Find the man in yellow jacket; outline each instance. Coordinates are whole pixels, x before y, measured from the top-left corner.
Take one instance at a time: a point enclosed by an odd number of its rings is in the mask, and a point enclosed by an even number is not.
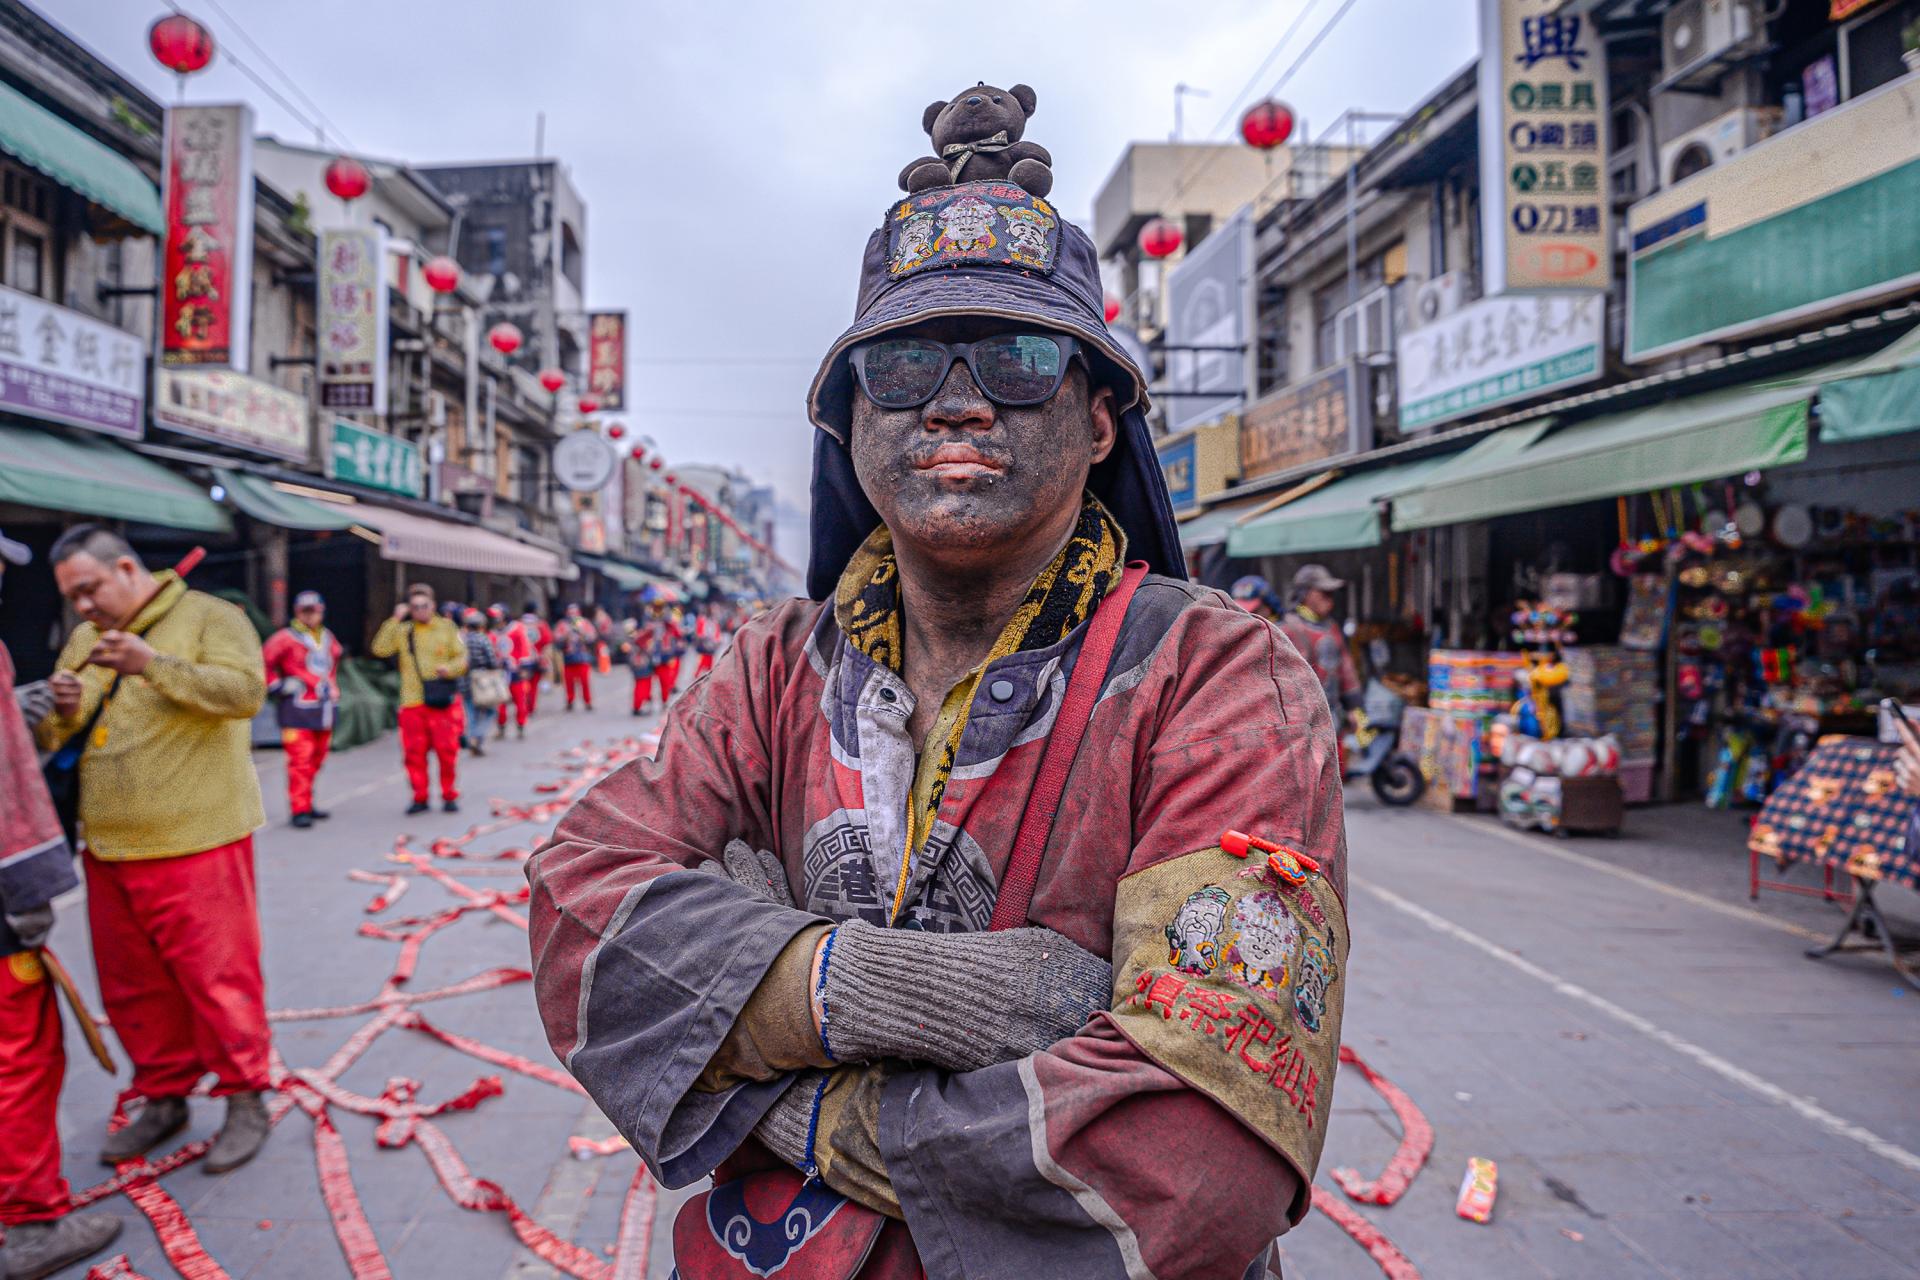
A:
[[[458,811],[457,762],[464,729],[464,713],[458,694],[458,678],[466,673],[468,662],[465,644],[451,620],[437,615],[435,592],[424,583],[410,585],[406,600],[378,630],[370,648],[375,657],[397,657],[401,681],[399,724],[403,758],[413,795],[408,815],[429,810],[428,750],[438,759],[444,812]]]
[[[204,1167],[222,1173],[253,1158],[268,1134],[263,1092],[269,1085],[269,1049],[251,835],[265,820],[250,754],[250,722],[265,700],[261,643],[240,609],[187,587],[174,573],[152,574],[117,533],[83,524],[61,536],[49,554],[60,591],[83,621],[69,638],[50,681],[55,711],[35,728],[39,746],[51,750],[82,734],[78,818],[84,843],[89,920],[102,999],[115,1031],[134,1064],[133,1088],[146,1102],[133,1123],[108,1135],[100,1156],[109,1165],[133,1159],[187,1125],[187,1095],[208,1072],[215,1076],[213,1093],[227,1098],[226,1120]]]

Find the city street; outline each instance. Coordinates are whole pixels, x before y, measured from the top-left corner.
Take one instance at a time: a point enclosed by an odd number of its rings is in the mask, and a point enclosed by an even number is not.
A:
[[[1920,1039],[1914,1002],[1877,958],[1809,963],[1799,951],[1828,926],[1833,907],[1771,895],[1749,910],[1740,846],[1698,847],[1738,822],[1700,825],[1689,810],[1637,810],[1620,840],[1568,842],[1514,834],[1488,819],[1382,809],[1363,787],[1350,792],[1354,946],[1346,1044],[1410,1099],[1434,1129],[1432,1154],[1397,1204],[1356,1206],[1423,1277],[1913,1277],[1920,1236],[1920,1118],[1894,1088]],[[257,756],[271,816],[258,841],[270,1004],[278,1011],[361,1004],[382,990],[402,946],[356,933],[363,923],[432,915],[460,901],[448,885],[388,857],[400,832],[419,855],[487,820],[488,800],[535,805],[658,721],[626,715],[621,676],[600,679],[601,709],[590,715],[543,708],[526,737],[462,761],[464,813],[402,819],[405,792],[391,738],[336,758],[319,792],[335,817],[309,832],[286,827],[277,753]],[[544,1227],[585,1250],[575,1274],[665,1277],[674,1194],[636,1193],[627,1234],[651,1241],[646,1270],[610,1262],[638,1162],[627,1150],[575,1158],[569,1139],[603,1143],[613,1131],[591,1104],[559,1084],[487,1064],[415,1028],[384,1031],[338,1079],[348,1092],[377,1098],[393,1076],[420,1081],[419,1101],[436,1104],[497,1073],[506,1093],[434,1121],[476,1177],[491,1180]],[[201,1246],[228,1277],[348,1276],[315,1169],[314,1122],[294,1109],[252,1167],[216,1181],[187,1166],[159,1181],[184,1210]],[[376,1118],[328,1107],[377,1248],[393,1276],[535,1277],[561,1274],[516,1243],[508,1215],[461,1208],[418,1150],[380,1148]],[[427,1025],[552,1070],[524,982],[418,1004]],[[1388,1102],[1352,1067],[1341,1070],[1319,1190],[1339,1201],[1333,1169],[1378,1177],[1402,1133]],[[481,908],[432,934],[403,990],[427,992],[527,960],[522,930]],[[101,1180],[95,1156],[114,1091],[70,1027],[61,1131],[75,1191]],[[527,847],[554,819],[542,813],[422,861],[471,888],[512,894],[522,886],[517,862],[485,855]],[[1328,1216],[1317,1212],[1285,1242],[1289,1278],[1374,1275],[1376,1267]],[[276,1021],[277,1047],[290,1067],[318,1067],[374,1014]],[[157,1279],[175,1273],[130,1201],[111,1195],[96,1208],[128,1220],[121,1245],[136,1273]],[[1475,1155],[1498,1163],[1498,1198],[1491,1223],[1478,1226],[1453,1214],[1461,1174]],[[66,903],[54,943],[89,990],[83,903]],[[349,878],[354,870],[406,876],[406,896],[379,913],[364,910],[386,887]],[[185,1143],[211,1135],[219,1110],[201,1101]]]

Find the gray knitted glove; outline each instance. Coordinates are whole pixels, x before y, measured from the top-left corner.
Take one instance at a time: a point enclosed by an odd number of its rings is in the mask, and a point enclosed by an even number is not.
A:
[[[44,679],[16,686],[14,691],[16,703],[29,729],[34,728],[51,714],[54,708],[54,699],[49,682]]]
[[[795,905],[785,871],[778,857],[770,852],[755,850],[744,841],[736,838],[726,845],[720,860],[700,863],[696,869],[710,874],[723,875],[745,888],[756,898],[776,905],[791,907]]]
[[[793,1081],[755,1127],[753,1135],[774,1154],[796,1168],[804,1168],[808,1130],[812,1119],[812,1108],[818,1086],[824,1074],[818,1071],[804,1071],[796,1075]]]
[[[942,934],[881,928],[853,919],[837,926],[828,955],[824,995],[826,1045],[841,1062],[896,1058],[956,1070],[971,1070],[1023,1058],[1074,1034],[1095,1011],[1108,1009],[1112,993],[1112,966],[1054,931],[1033,927],[985,933]]]

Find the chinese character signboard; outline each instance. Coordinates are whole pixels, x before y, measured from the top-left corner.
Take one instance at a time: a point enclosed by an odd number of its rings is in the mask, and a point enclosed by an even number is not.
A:
[[[1481,0],[1483,21],[1479,111],[1484,230],[1487,247],[1485,291],[1489,296],[1510,290],[1606,289],[1611,276],[1607,158],[1607,65],[1603,44],[1590,15],[1561,12],[1565,0]]]
[[[578,430],[564,437],[556,444],[552,457],[554,476],[568,490],[576,493],[595,492],[605,487],[612,478],[615,463],[614,452],[594,430]]]
[[[1158,447],[1158,456],[1173,510],[1179,511],[1193,505],[1197,498],[1197,436],[1190,433],[1176,440],[1164,442]]]
[[[1350,361],[1334,367],[1299,384],[1280,389],[1251,404],[1242,414],[1240,437],[1241,476],[1243,480],[1326,459],[1363,451],[1372,445],[1373,434],[1370,407],[1363,370]]]
[[[384,413],[386,409],[386,359],[388,343],[387,291],[381,273],[385,247],[382,233],[376,229],[332,229],[321,232],[317,280],[318,402],[323,409]]]
[[[0,288],[0,408],[27,416],[137,439],[142,435],[145,376],[144,353],[139,339],[123,330],[12,289]]]
[[[1169,431],[1212,419],[1244,405],[1248,381],[1247,333],[1251,330],[1251,266],[1253,258],[1253,229],[1250,209],[1243,208],[1188,252],[1170,274],[1166,285],[1168,308],[1165,391],[1155,393],[1165,401]]]
[[[598,399],[601,410],[620,410],[625,408],[626,315],[624,311],[589,313],[589,344],[587,382],[588,391]]]
[[[1602,371],[1604,294],[1542,294],[1490,297],[1467,306],[1449,316],[1398,337],[1397,354],[1401,429],[1410,430],[1465,416],[1501,403],[1529,398],[1596,379]]]
[[[254,189],[252,166],[253,115],[245,105],[182,106],[167,109],[164,176],[167,231],[161,289],[162,308],[161,357],[162,364],[223,366],[245,373],[249,361]]]
[[[332,423],[330,445],[326,453],[327,474],[333,479],[367,488],[419,498],[423,491],[423,469],[420,451],[415,444],[345,419],[335,418]]]
[[[306,399],[256,378],[223,370],[197,369],[162,369],[156,373],[153,415],[156,424],[174,431],[262,453],[303,461],[309,456],[310,418]]]

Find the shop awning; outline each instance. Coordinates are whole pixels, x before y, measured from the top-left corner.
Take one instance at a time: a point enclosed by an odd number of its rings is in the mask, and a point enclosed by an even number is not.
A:
[[[231,518],[201,487],[149,459],[104,438],[86,434],[69,435],[0,421],[0,500],[26,506],[104,516],[198,532],[230,532]]]
[[[480,573],[548,579],[573,579],[579,571],[550,550],[532,546],[477,526],[357,502],[344,508],[354,523],[377,533],[382,557],[392,561]]]
[[[235,507],[254,519],[286,529],[300,531],[329,531],[349,529],[356,522],[343,506],[314,502],[277,488],[269,481],[245,472],[216,467],[215,475]]]
[[[1824,370],[1819,373],[1820,435],[1823,442],[1856,441],[1920,429],[1920,329],[1915,329],[1883,350],[1861,359]]]
[[[656,579],[636,566],[631,566],[611,558],[577,552],[574,558],[578,564],[602,574],[614,582],[622,591],[638,591]]]
[[[1346,476],[1233,527],[1227,541],[1229,554],[1237,558],[1357,549],[1379,545],[1381,538],[1380,504],[1399,493],[1416,488],[1449,458],[1430,458]]]
[[[0,150],[145,231],[158,235],[166,229],[157,185],[129,160],[7,85],[0,83]]]
[[[1188,552],[1225,543],[1234,524],[1261,506],[1268,499],[1263,495],[1213,507],[1178,525],[1178,532],[1183,549]]]
[[[1668,488],[1803,461],[1807,455],[1809,407],[1814,387],[1795,384],[1764,384],[1710,393],[1598,418],[1547,434],[1542,422],[1525,423],[1484,438],[1443,471],[1393,500],[1393,528],[1405,531]]]

